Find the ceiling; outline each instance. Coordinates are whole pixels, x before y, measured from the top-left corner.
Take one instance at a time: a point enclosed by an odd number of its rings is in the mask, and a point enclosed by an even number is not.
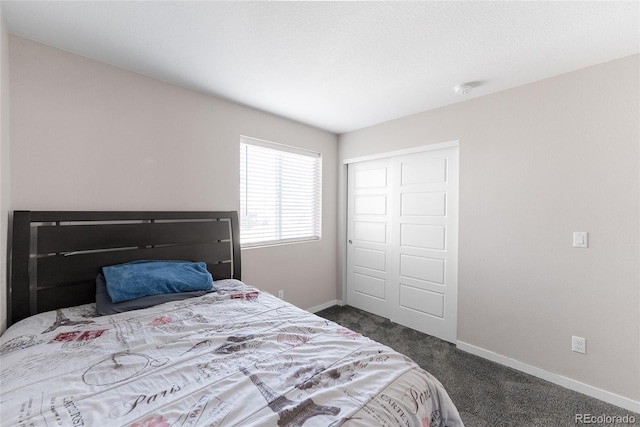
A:
[[[273,113],[336,133],[342,133],[536,81],[541,79],[640,52],[640,2],[630,1],[505,1],[273,2],[163,1],[1,1],[1,10],[9,32],[136,72]],[[455,95],[453,86],[470,81],[475,89],[465,96]]]

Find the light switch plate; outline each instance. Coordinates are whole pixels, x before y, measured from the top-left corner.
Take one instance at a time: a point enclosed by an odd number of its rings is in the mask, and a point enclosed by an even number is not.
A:
[[[574,232],[573,235],[573,247],[580,248],[588,248],[588,232]]]

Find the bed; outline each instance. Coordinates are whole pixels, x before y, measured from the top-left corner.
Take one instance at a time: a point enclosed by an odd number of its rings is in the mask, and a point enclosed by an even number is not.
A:
[[[300,309],[242,281],[237,212],[56,212],[14,211],[8,310],[9,329],[0,337],[0,421],[3,426],[117,426],[138,427],[209,426],[464,426],[455,407],[440,382],[405,356],[344,327]],[[140,260],[174,260],[203,262],[214,280],[215,292],[101,316],[96,309],[96,280],[105,267]]]

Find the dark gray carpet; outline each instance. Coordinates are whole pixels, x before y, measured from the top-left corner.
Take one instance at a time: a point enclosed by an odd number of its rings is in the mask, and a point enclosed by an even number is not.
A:
[[[554,427],[586,425],[576,421],[576,414],[589,414],[593,416],[635,416],[635,424],[615,423],[589,423],[590,426],[609,426],[640,425],[640,415],[570,390],[459,350],[452,344],[391,322],[387,319],[347,306],[335,306],[321,311],[316,314],[378,341],[411,358],[442,382],[458,409],[466,427],[530,427],[535,426]]]

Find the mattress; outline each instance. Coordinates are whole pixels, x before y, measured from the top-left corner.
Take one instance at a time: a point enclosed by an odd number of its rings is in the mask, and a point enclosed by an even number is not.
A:
[[[464,426],[455,407],[439,381],[405,356],[381,344],[330,321],[314,315],[237,280],[215,281],[217,292],[194,298],[107,316],[97,316],[94,303],[38,314],[12,325],[0,339],[0,418],[2,426],[116,426],[139,427],[204,426]]]

